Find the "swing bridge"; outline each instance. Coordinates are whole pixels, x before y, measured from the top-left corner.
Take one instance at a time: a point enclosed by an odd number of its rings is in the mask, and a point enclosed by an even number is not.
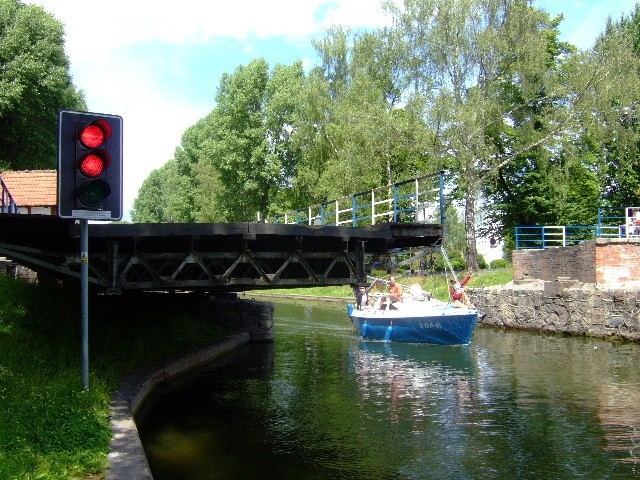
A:
[[[0,206],[0,256],[34,271],[41,277],[79,283],[82,265],[88,263],[90,289],[98,293],[117,294],[129,291],[194,291],[217,292],[318,286],[367,284],[367,272],[381,263],[386,266],[401,254],[408,259],[392,262],[395,267],[411,263],[424,257],[442,242],[442,226],[444,222],[444,172],[439,172],[338,199],[263,221],[234,223],[142,224],[88,224],[88,259],[80,255],[80,226],[76,220],[46,215],[19,215],[17,206],[3,200]]]

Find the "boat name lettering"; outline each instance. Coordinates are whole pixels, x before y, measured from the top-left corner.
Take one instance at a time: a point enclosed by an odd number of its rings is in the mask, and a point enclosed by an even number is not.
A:
[[[422,322],[424,323],[420,323],[420,328],[425,329],[442,329],[442,327],[440,323],[438,322]]]

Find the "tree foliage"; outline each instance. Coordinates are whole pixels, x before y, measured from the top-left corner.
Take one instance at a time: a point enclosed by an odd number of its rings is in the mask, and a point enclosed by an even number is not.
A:
[[[548,161],[541,145],[558,124],[554,119],[554,101],[565,98],[569,92],[560,82],[561,58],[571,51],[557,40],[557,24],[544,12],[531,7],[525,0],[467,0],[452,2],[440,0],[405,1],[404,8],[390,7],[407,44],[411,46],[407,73],[417,95],[424,97],[426,104],[425,119],[435,138],[430,151],[431,156],[440,158],[456,176],[454,185],[464,201],[467,242],[467,262],[471,268],[477,268],[475,209],[478,200],[495,181],[502,181],[501,188],[489,191],[502,192],[507,183],[523,176],[523,167],[540,174],[539,163]],[[541,188],[547,189],[543,171]],[[513,164],[520,160],[520,167]]]
[[[581,52],[558,38],[562,17],[553,18],[527,0],[407,0],[399,7],[395,1],[384,3],[393,20],[392,27],[366,32],[354,32],[335,26],[313,43],[321,63],[305,74],[300,63],[270,69],[265,60],[256,60],[223,77],[212,112],[186,132],[180,149],[158,177],[142,186],[140,198],[153,198],[152,190],[168,195],[185,194],[179,203],[167,197],[167,207],[151,208],[141,201],[136,221],[153,214],[155,221],[235,221],[276,214],[447,168],[454,198],[464,202],[465,256],[470,269],[479,266],[475,243],[477,233],[508,236],[517,225],[547,224],[594,225],[599,204],[626,205],[639,203],[640,103],[640,14],[638,9],[616,23],[611,21],[592,49]],[[484,225],[476,225],[476,209],[481,199],[488,212]]]
[[[14,170],[24,169],[55,168],[57,161],[57,132],[58,110],[63,109],[86,109],[83,95],[73,86],[69,72],[68,60],[64,50],[63,27],[55,18],[40,7],[25,4],[17,0],[0,0],[0,131],[0,171],[5,169]]]
[[[422,118],[423,112],[419,99],[403,99],[403,78],[401,69],[404,47],[394,31],[384,30],[374,33],[362,33],[354,35],[342,29],[334,28],[329,31],[326,38],[314,43],[322,62],[321,66],[312,72],[303,99],[301,123],[296,126],[296,138],[302,149],[300,187],[312,184],[313,192],[307,195],[318,202],[410,178],[426,170],[427,159],[424,152],[430,137]]]
[[[163,171],[164,184],[161,188],[166,192],[171,192],[167,202],[156,196],[156,203],[165,203],[144,211],[163,212],[156,215],[156,221],[254,221],[257,214],[264,217],[288,202],[289,189],[296,177],[299,154],[293,140],[293,133],[304,76],[300,61],[289,66],[279,65],[270,70],[266,61],[259,59],[237,68],[234,74],[224,74],[216,96],[216,106],[212,112],[186,132],[174,158]],[[142,221],[147,215],[137,206],[132,213],[133,221]],[[147,198],[152,198],[144,190],[156,188],[153,183],[140,188]]]
[[[607,82],[607,86],[613,84],[610,89],[597,88],[598,111],[600,120],[589,133],[595,155],[605,160],[603,195],[608,205],[616,206],[640,206],[640,136],[640,6],[636,4],[635,9],[627,16],[623,15],[618,22],[614,23],[610,20],[604,33],[598,39],[593,52],[592,65],[604,64],[609,67],[607,70],[616,82]]]

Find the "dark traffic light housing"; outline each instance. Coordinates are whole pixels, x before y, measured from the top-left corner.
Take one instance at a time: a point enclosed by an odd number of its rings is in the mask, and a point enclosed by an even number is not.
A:
[[[120,220],[122,216],[122,173],[122,117],[113,115],[63,110],[59,114],[58,165],[58,216],[62,218],[71,218],[95,220]]]

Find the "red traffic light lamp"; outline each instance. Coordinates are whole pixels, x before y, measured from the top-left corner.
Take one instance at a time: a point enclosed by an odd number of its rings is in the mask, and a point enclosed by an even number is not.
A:
[[[103,119],[98,119],[82,128],[79,137],[80,142],[87,148],[99,148],[104,144],[106,140],[110,138],[112,134],[112,129],[109,123]]]
[[[91,219],[96,220],[118,220],[122,218],[122,117],[112,115],[62,110],[59,117],[58,199],[58,215],[63,218]]]

